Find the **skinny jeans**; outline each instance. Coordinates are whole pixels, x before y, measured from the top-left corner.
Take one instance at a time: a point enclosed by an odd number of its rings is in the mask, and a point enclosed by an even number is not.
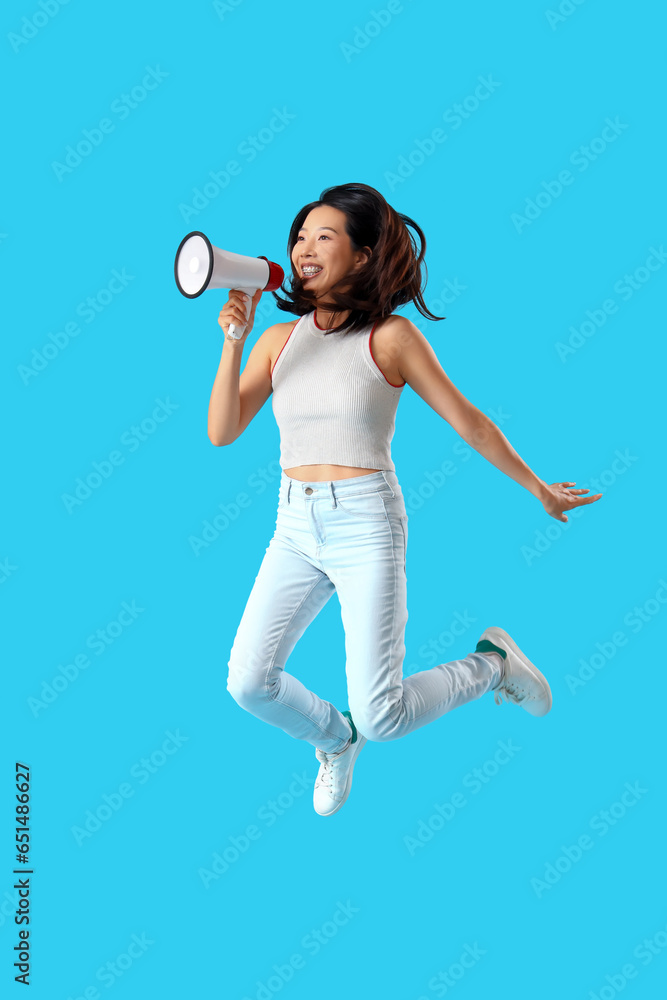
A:
[[[303,482],[281,473],[275,530],[267,548],[239,624],[228,663],[227,690],[240,708],[327,753],[346,747],[352,733],[348,720],[336,706],[321,698],[284,669],[298,639],[336,591],[340,604],[345,637],[345,663],[349,709],[357,730],[371,741],[387,741],[401,738],[499,685],[502,671],[500,655],[472,652],[463,659],[442,663],[403,679],[407,609],[406,557],[408,522],[403,495],[396,474],[389,469],[341,480]]]

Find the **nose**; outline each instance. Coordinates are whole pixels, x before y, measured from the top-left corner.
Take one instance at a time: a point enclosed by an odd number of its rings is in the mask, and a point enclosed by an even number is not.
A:
[[[305,237],[297,243],[296,247],[299,257],[312,256],[312,242],[310,237]]]

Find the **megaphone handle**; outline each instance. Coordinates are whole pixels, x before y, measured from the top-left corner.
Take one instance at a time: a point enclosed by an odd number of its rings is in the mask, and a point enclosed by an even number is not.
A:
[[[237,340],[241,338],[245,330],[252,306],[252,300],[258,289],[254,288],[239,287],[237,290],[247,294],[249,296],[249,300],[246,304],[246,323],[240,327],[234,326],[234,323],[229,325],[227,336]]]

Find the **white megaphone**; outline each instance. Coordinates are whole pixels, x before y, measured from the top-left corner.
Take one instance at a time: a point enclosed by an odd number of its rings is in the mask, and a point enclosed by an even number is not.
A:
[[[280,287],[284,279],[284,271],[280,266],[264,257],[249,257],[220,249],[212,244],[203,232],[193,231],[184,237],[177,250],[174,267],[175,279],[179,291],[188,298],[198,297],[204,290],[216,288],[236,289],[248,294],[250,300],[246,305],[246,322],[249,317],[252,306],[252,298],[258,289],[272,291]],[[235,339],[240,339],[245,329],[245,323],[241,328],[230,324],[227,335]]]

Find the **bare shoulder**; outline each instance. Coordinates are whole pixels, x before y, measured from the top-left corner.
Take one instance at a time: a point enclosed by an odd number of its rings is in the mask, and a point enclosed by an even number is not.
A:
[[[419,350],[420,343],[426,343],[426,339],[417,326],[404,316],[393,314],[382,319],[375,325],[373,335],[373,352],[381,368],[390,382],[395,384],[407,380],[404,372],[401,367],[401,362],[405,363],[406,356]]]
[[[477,418],[478,410],[465,397],[449,378],[442,366],[431,344],[418,327],[405,317],[392,315],[378,325],[378,330],[385,339],[385,352],[391,357],[394,370],[432,409],[446,420],[463,437]]]
[[[393,314],[378,321],[376,325],[376,330],[387,343],[404,341],[407,342],[415,337],[423,339],[423,335],[417,326],[404,316],[397,314]]]
[[[424,344],[428,343],[423,333],[413,322],[401,315],[393,314],[382,319],[376,324],[374,336],[376,343],[386,349],[396,358],[398,354],[418,350]]]

